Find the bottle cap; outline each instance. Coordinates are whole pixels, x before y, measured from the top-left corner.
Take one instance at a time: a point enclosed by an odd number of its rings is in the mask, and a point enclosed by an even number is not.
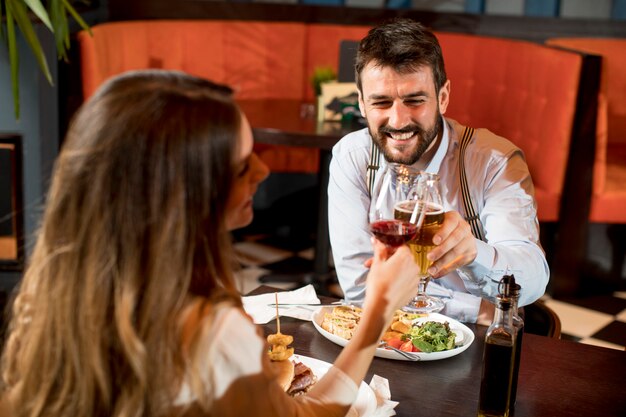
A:
[[[521,290],[521,286],[515,282],[515,278],[513,274],[508,275],[504,275],[500,281],[498,289],[499,293],[506,297],[519,297],[520,292]]]

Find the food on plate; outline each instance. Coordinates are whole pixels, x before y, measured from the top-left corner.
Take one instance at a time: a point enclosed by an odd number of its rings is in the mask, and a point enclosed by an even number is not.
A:
[[[332,312],[325,314],[321,324],[320,324],[323,329],[347,340],[351,339],[362,315],[362,309],[358,307],[348,306],[338,306],[333,308]]]
[[[277,293],[275,294],[276,304],[276,311],[277,333],[268,335],[267,340],[270,346],[268,354],[271,361],[284,361],[289,359],[294,353],[294,349],[287,347],[293,343],[293,336],[280,333],[280,320],[278,312],[278,302]]]
[[[272,370],[278,383],[284,391],[288,390],[290,386],[295,374],[294,363],[290,360],[285,360],[281,361],[270,361],[270,367]]]
[[[406,338],[411,340],[414,347],[419,351],[428,353],[432,352],[436,352],[453,349],[455,348],[455,342],[456,334],[450,330],[449,323],[447,322],[428,321],[423,323],[414,325],[408,334]]]
[[[409,352],[423,352],[428,353],[454,349],[456,334],[450,330],[448,322],[427,321],[422,323],[415,323],[417,319],[427,316],[423,314],[408,313],[401,310],[397,310],[390,325],[383,334],[381,338],[390,347]],[[351,339],[358,325],[363,309],[351,306],[337,306],[329,313],[325,313],[320,324],[323,329],[335,335],[347,340]]]
[[[400,339],[403,335],[403,333],[395,331],[386,331],[383,335],[381,339],[382,340],[387,342],[391,340]]]
[[[310,368],[301,362],[297,361],[288,360],[281,361],[271,361],[270,366],[275,375],[277,382],[285,392],[291,396],[297,396],[302,395],[309,391],[317,381],[317,377]]]
[[[325,313],[320,326],[328,332],[347,340],[351,339],[362,315],[362,309],[358,307],[343,305],[334,307],[331,313]],[[391,323],[381,339],[385,341],[401,337],[410,331],[413,321],[418,318],[425,316],[420,314],[408,313],[397,309]]]
[[[280,320],[277,306],[276,322],[277,320],[277,333],[268,335],[267,340],[270,346],[268,353],[270,360],[270,366],[274,373],[277,381],[283,390],[292,396],[302,395],[308,391],[318,380],[311,369],[300,362],[294,362],[289,359],[294,353],[294,348],[287,347],[293,343],[293,336],[280,333]],[[276,297],[276,305],[278,305],[277,295]]]
[[[304,394],[310,390],[313,385],[317,382],[317,378],[314,374],[312,370],[301,362],[295,362],[294,367],[294,377],[293,377],[290,385],[286,391],[289,395],[294,396],[298,396]]]
[[[401,320],[393,322],[392,323],[390,327],[393,331],[398,332],[402,334],[407,333],[409,332],[411,328],[411,324],[405,322]]]

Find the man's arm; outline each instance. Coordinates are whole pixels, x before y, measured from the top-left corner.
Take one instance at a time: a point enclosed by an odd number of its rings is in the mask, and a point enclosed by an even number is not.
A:
[[[452,222],[433,240],[440,245],[431,255],[438,260],[433,267],[434,276],[438,278],[455,267],[470,293],[492,300],[497,293],[498,281],[507,270],[515,275],[517,281],[522,287],[520,305],[530,304],[544,294],[549,277],[549,270],[544,253],[539,243],[539,226],[536,214],[533,184],[521,151],[517,150],[505,156],[489,167],[486,178],[484,197],[484,205],[480,211],[480,216],[486,232],[487,243],[478,240],[473,237],[466,222],[456,213],[446,214],[446,221]]]

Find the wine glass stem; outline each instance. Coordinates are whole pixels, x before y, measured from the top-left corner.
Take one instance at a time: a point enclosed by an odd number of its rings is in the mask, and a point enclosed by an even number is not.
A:
[[[426,291],[426,288],[430,280],[430,276],[422,276],[419,282],[418,287],[418,295],[425,295]]]

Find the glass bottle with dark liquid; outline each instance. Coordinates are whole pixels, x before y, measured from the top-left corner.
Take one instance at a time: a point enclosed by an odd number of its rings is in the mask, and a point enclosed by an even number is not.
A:
[[[511,403],[511,394],[513,371],[515,356],[516,331],[512,322],[512,303],[509,297],[499,294],[496,299],[496,308],[493,322],[486,332],[479,402],[479,417],[508,417]]]
[[[512,381],[510,405],[511,409],[514,407],[516,400],[516,396],[520,363],[521,358],[523,334],[524,334],[524,322],[519,314],[518,307],[518,303],[521,289],[520,285],[516,283],[513,275],[505,275],[502,279],[509,278],[508,288],[511,301],[512,319],[512,323],[516,331],[515,355]]]

